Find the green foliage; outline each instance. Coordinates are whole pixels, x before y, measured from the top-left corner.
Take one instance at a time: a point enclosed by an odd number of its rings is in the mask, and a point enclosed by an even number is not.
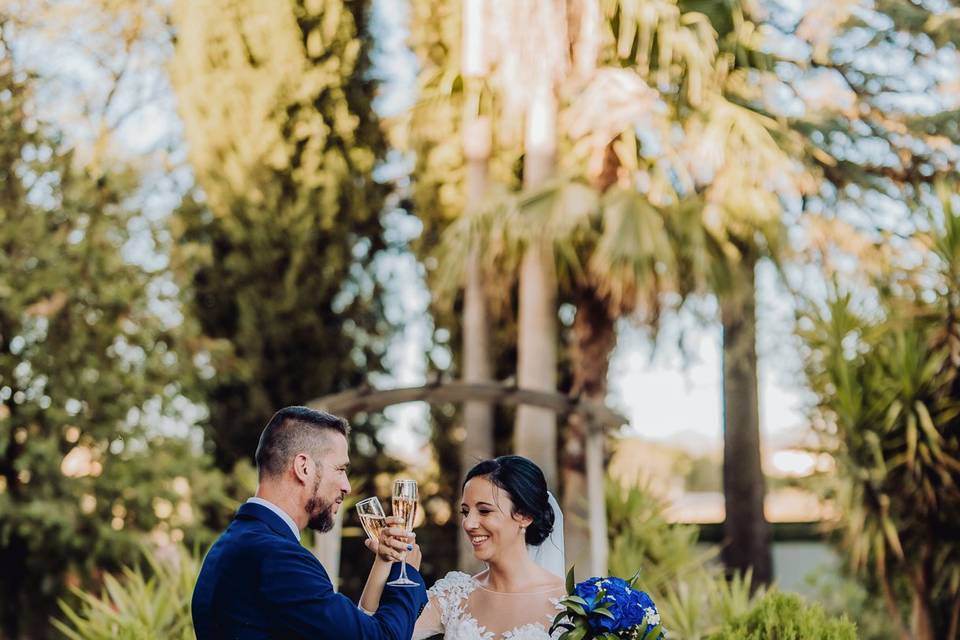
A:
[[[179,330],[166,272],[129,259],[141,246],[163,247],[149,219],[139,210],[137,173],[103,159],[84,167],[60,142],[60,133],[33,116],[34,79],[17,69],[0,24],[0,259],[0,577],[0,635],[15,638],[46,627],[46,620],[66,582],[81,583],[133,556],[145,534],[203,544],[211,539],[204,522],[208,514],[222,514],[222,481],[197,449],[198,434],[189,430],[198,408],[191,402],[194,367]]]
[[[828,615],[837,617],[844,615],[857,625],[857,636],[859,640],[895,640],[898,636],[895,628],[890,624],[889,617],[881,599],[876,597],[876,589],[864,584],[846,571],[839,573],[835,570],[819,568],[806,579],[812,591],[811,599],[821,605]]]
[[[625,487],[615,480],[608,479],[606,485],[606,499],[610,548],[608,563],[611,574],[628,580],[640,568],[640,587],[649,592],[661,592],[671,581],[683,578],[698,570],[714,554],[710,550],[698,552],[696,548],[699,532],[695,525],[670,524],[665,515],[665,503],[651,492],[640,487]]]
[[[709,636],[709,640],[768,640],[772,639],[809,640],[857,640],[856,626],[844,617],[837,619],[828,617],[819,605],[806,605],[799,596],[772,592],[763,597],[750,612],[726,623],[720,631]]]
[[[104,575],[104,588],[98,595],[74,588],[72,591],[79,601],[75,607],[62,600],[60,606],[65,620],[53,619],[53,626],[71,640],[138,640],[146,638],[163,638],[189,640],[195,639],[191,615],[191,601],[193,588],[200,566],[200,560],[179,546],[165,548],[169,551],[162,556],[158,551],[145,550],[146,571],[138,567],[123,567],[121,576]]]
[[[291,0],[238,3],[221,0],[186,0],[175,3],[176,48],[171,72],[198,188],[174,215],[175,265],[183,288],[188,315],[197,323],[204,355],[205,401],[210,410],[209,429],[219,467],[230,470],[237,460],[252,458],[262,426],[275,410],[366,383],[383,368],[381,361],[393,329],[374,259],[387,246],[379,216],[389,187],[374,178],[375,165],[385,157],[386,143],[371,105],[376,88],[370,74],[369,2]],[[377,421],[357,417],[355,421],[354,453],[380,470],[388,465],[374,431]]]
[[[960,330],[957,302],[960,298],[960,212],[955,194],[944,187],[938,200],[928,200],[931,232],[921,241],[932,250],[915,270],[893,267],[872,282],[843,282],[838,275],[833,291],[824,304],[809,303],[799,318],[799,332],[807,347],[805,373],[818,401],[813,415],[840,470],[833,492],[842,520],[843,544],[856,571],[873,577],[892,617],[899,622],[904,609],[914,608],[914,633],[946,637],[957,616],[957,598],[960,593],[960,546],[953,532],[960,530],[960,397],[957,352]],[[913,604],[897,603],[896,587],[900,582],[909,583]]]
[[[717,630],[722,623],[747,612],[764,591],[753,586],[751,576],[735,574],[728,579],[721,568],[711,561],[719,554],[716,548],[698,549],[698,530],[697,526],[670,523],[665,516],[666,503],[642,487],[624,487],[608,479],[606,496],[610,542],[609,565],[611,574],[628,579],[638,571],[637,586],[650,594],[657,605],[669,637],[698,640]]]

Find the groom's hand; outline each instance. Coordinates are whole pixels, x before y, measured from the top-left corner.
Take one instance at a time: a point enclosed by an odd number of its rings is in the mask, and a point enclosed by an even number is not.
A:
[[[391,516],[386,519],[386,526],[381,532],[379,540],[366,539],[364,544],[383,561],[394,562],[401,560],[403,553],[410,551],[415,547],[415,534],[402,528],[403,518]],[[412,561],[409,554],[407,560]]]

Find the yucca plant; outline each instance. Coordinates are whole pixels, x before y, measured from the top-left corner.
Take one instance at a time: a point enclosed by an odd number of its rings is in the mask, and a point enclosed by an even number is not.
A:
[[[742,574],[734,573],[729,579],[719,566],[705,566],[668,584],[660,607],[662,619],[669,621],[670,636],[681,640],[700,640],[717,631],[726,623],[747,613],[766,594],[764,586],[753,584],[751,571]]]
[[[195,578],[199,571],[199,559],[179,546],[170,557],[162,557],[154,550],[145,550],[144,557],[148,570],[144,571],[139,567],[125,567],[120,576],[106,575],[101,593],[97,594],[74,588],[73,592],[80,600],[75,606],[61,600],[60,605],[65,619],[52,621],[53,626],[71,640],[139,640],[148,638],[182,640],[195,640],[191,615],[191,599]]]
[[[955,195],[942,187],[939,200],[929,208],[931,232],[919,238],[925,247],[922,266],[910,270],[893,268],[869,287],[835,281],[834,291],[823,304],[809,303],[799,319],[799,332],[806,344],[806,376],[818,400],[813,416],[840,470],[833,496],[842,515],[840,529],[852,568],[875,578],[898,636],[915,640],[957,637],[960,618],[960,354],[960,213]],[[897,587],[905,584],[913,596],[908,606],[897,600]],[[904,620],[907,607],[911,610],[909,626]]]

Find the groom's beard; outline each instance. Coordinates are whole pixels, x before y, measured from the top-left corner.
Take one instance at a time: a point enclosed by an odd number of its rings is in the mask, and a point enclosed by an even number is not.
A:
[[[334,524],[333,503],[326,504],[316,495],[319,488],[320,479],[318,477],[314,484],[313,496],[307,502],[305,506],[305,510],[310,518],[307,524],[307,528],[321,533],[325,533],[331,530]]]

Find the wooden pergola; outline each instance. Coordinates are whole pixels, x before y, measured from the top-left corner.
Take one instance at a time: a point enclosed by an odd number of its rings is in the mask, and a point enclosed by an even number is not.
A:
[[[587,425],[585,460],[586,465],[589,539],[590,575],[605,575],[607,568],[607,527],[605,511],[603,457],[605,432],[628,423],[625,417],[601,403],[554,392],[546,392],[520,388],[510,382],[469,383],[461,381],[438,381],[419,386],[380,390],[369,387],[360,387],[313,400],[307,405],[349,418],[361,412],[376,412],[390,406],[409,402],[422,401],[432,404],[476,402],[485,402],[509,406],[526,405],[552,410],[561,420],[574,413],[583,416]],[[339,576],[341,518],[339,517],[330,535],[316,535],[314,550],[332,576]],[[568,559],[575,554],[567,552]]]

